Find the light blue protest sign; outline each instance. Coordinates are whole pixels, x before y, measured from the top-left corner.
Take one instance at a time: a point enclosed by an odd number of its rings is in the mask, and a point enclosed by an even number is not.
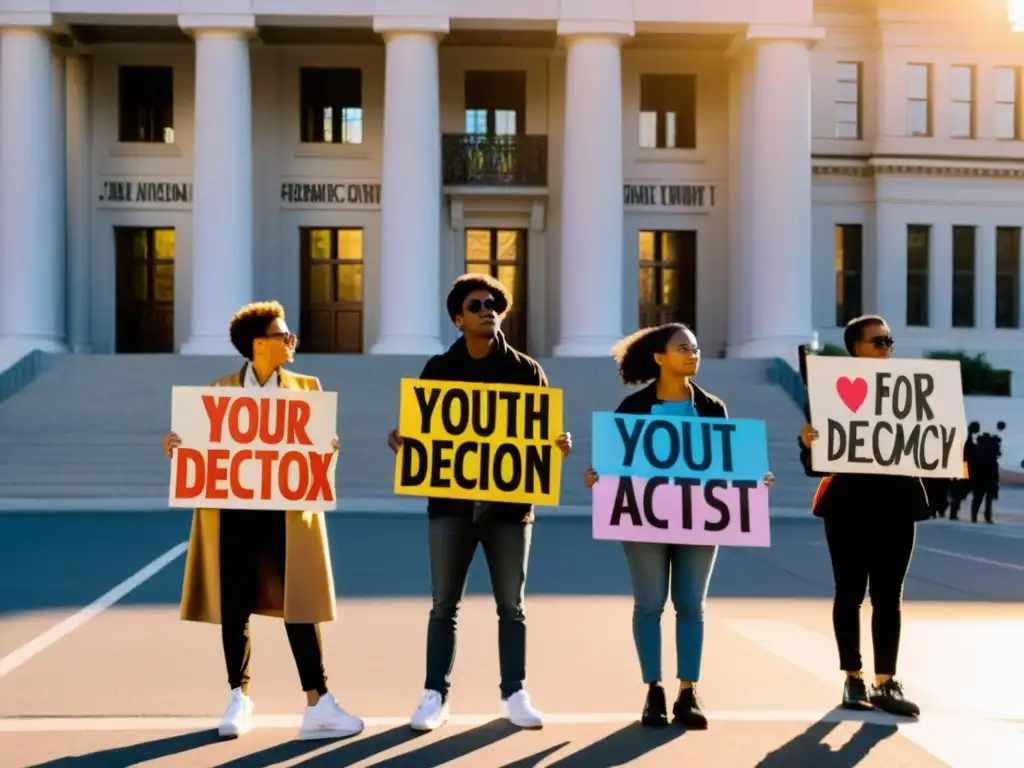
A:
[[[760,482],[769,470],[766,423],[760,420],[687,417],[664,412],[641,415],[595,412],[592,419],[592,464],[597,476],[637,477],[641,478],[672,477],[696,479],[702,482],[713,480],[750,480]]]

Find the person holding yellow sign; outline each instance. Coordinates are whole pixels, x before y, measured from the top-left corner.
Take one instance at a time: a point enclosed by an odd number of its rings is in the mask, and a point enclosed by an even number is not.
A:
[[[477,545],[484,547],[499,617],[498,639],[501,680],[501,716],[524,729],[542,727],[543,719],[524,688],[526,654],[525,585],[535,503],[556,503],[562,458],[570,454],[571,435],[561,432],[561,391],[548,388],[547,378],[538,362],[509,346],[499,326],[512,302],[506,287],[488,275],[463,275],[455,281],[447,297],[448,316],[463,335],[445,353],[430,358],[418,380],[403,380],[400,427],[389,434],[388,444],[396,454],[396,492],[428,497],[429,543],[433,603],[428,623],[425,690],[409,724],[416,731],[431,731],[445,724],[450,716],[448,697],[455,657],[456,620]]]

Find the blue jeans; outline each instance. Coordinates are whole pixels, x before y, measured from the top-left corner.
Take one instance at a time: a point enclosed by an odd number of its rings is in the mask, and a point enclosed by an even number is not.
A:
[[[676,615],[676,640],[677,678],[682,681],[695,682],[699,681],[704,634],[704,608],[718,547],[623,542],[634,595],[633,634],[644,683],[648,684],[661,681],[661,618],[670,591]]]
[[[469,569],[478,546],[482,546],[489,570],[498,616],[498,642],[501,698],[506,699],[523,689],[526,672],[526,630],[524,606],[527,565],[532,534],[532,524],[487,520],[476,521],[468,517],[443,517],[429,520],[429,545],[433,603],[428,622],[425,688],[448,696],[455,658],[457,617],[466,588]]]

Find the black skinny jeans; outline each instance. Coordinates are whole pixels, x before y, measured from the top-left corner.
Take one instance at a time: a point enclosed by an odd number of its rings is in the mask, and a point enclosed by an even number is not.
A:
[[[220,515],[220,560],[221,632],[229,686],[248,691],[251,651],[249,620],[258,603],[261,568],[272,568],[283,582],[286,556],[285,512],[254,510],[221,510]],[[284,624],[304,692],[317,691],[321,696],[327,693],[320,632],[317,624]]]
[[[915,544],[916,524],[912,519],[900,517],[860,517],[853,514],[843,514],[825,518],[825,532],[832,564],[835,586],[833,621],[841,669],[848,672],[862,672],[862,659],[860,651],[860,609],[868,589],[872,606],[872,636],[876,674],[895,675],[901,632],[901,615],[903,588]]]

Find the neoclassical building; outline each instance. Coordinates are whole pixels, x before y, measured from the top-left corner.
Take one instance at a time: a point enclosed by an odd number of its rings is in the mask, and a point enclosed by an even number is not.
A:
[[[983,349],[1000,364],[1024,370],[1021,229],[1024,224],[1023,36],[1014,32],[1005,0],[717,0],[713,3],[633,0],[148,0],[129,16],[121,0],[6,0],[0,11],[0,368],[33,348],[104,353],[223,353],[227,320],[237,307],[256,298],[280,298],[307,353],[433,353],[453,339],[442,301],[449,281],[465,271],[488,271],[510,286],[516,302],[505,327],[513,342],[535,356],[604,356],[614,340],[642,325],[677,319],[693,324],[708,355],[784,356],[816,331],[828,342],[851,315],[877,310],[890,320],[904,349]]]

